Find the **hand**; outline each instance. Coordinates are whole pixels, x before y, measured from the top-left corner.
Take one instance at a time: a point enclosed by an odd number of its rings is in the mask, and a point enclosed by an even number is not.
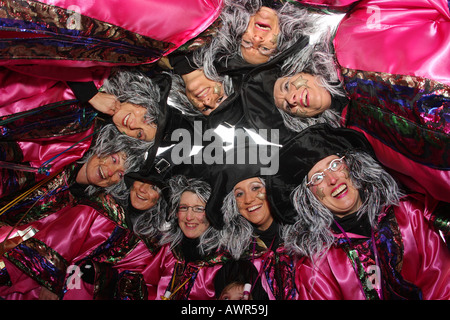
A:
[[[112,116],[113,115],[120,109],[120,103],[114,95],[109,94],[101,92],[98,92],[94,97],[89,100],[89,103],[98,111]]]

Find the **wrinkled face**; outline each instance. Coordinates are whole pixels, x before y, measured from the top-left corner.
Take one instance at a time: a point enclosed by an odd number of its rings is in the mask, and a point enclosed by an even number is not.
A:
[[[119,182],[123,179],[125,171],[125,166],[126,154],[123,152],[113,154],[109,155],[100,158],[96,155],[92,156],[81,170],[86,169],[86,177],[88,184],[97,186],[102,187],[108,187],[115,184]]]
[[[219,300],[243,300],[244,296],[244,286],[243,284],[235,283],[231,283],[224,288],[219,298]]]
[[[241,43],[241,50],[244,60],[251,64],[260,64],[268,61],[271,56],[275,53],[277,46],[277,40],[280,30],[278,17],[275,11],[267,7],[261,7],[259,11],[254,15],[250,19],[247,29],[243,35]]]
[[[136,180],[131,188],[130,193],[130,197],[131,205],[135,208],[139,210],[147,210],[151,208],[156,204],[160,197],[159,188],[152,184]]]
[[[145,141],[153,141],[155,137],[157,128],[156,124],[152,123],[148,123],[145,119],[145,116],[147,112],[147,108],[126,102],[125,103],[121,103],[120,108],[113,116],[113,121],[119,131],[129,136]]]
[[[274,92],[275,106],[293,116],[306,118],[315,116],[330,108],[331,104],[331,94],[323,87],[318,84],[317,77],[306,73],[299,73],[291,77],[283,77],[276,80],[274,87]]]
[[[266,190],[260,179],[256,177],[244,180],[235,185],[234,190],[234,194],[239,212],[246,219],[260,230],[267,230],[273,222],[273,218],[271,214],[268,201],[266,199]]]
[[[187,74],[181,76],[185,84],[186,94],[190,102],[203,114],[207,116],[221,104],[227,97],[225,94],[224,89],[221,83],[209,79],[204,75],[203,70],[199,69]]]
[[[318,184],[309,187],[317,199],[334,214],[340,217],[356,212],[362,204],[362,202],[358,191],[352,182],[347,165],[344,163],[340,168],[335,171],[329,169],[332,161],[340,158],[334,154],[319,161],[308,173],[308,181],[310,181],[314,174],[323,172],[324,176],[322,181]]]
[[[179,209],[177,214],[178,220],[178,224],[181,229],[183,233],[186,237],[191,239],[195,239],[199,237],[206,231],[209,226],[209,223],[206,217],[205,210],[206,203],[199,198],[196,194],[189,191],[185,191],[181,196],[180,201],[179,208],[184,206],[187,207],[187,211],[183,212]],[[193,209],[194,205],[198,209]],[[193,212],[198,211],[200,212]]]

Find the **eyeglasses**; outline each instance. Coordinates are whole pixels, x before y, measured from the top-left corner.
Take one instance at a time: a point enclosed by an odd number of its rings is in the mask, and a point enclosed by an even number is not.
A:
[[[329,170],[335,172],[342,169],[343,168],[344,160],[345,156],[342,157],[331,161],[329,167],[322,172],[320,172],[313,174],[310,180],[306,185],[307,187],[319,185],[323,180],[325,176],[325,171]]]
[[[194,213],[204,213],[205,211],[205,207],[203,206],[198,205],[194,206],[180,205],[178,207],[178,211],[181,212],[186,212],[191,208]]]

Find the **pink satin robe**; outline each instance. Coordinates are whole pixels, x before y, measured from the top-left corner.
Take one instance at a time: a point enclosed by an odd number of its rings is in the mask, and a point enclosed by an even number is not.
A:
[[[333,42],[338,65],[341,71],[350,70],[374,72],[378,77],[372,85],[374,93],[382,95],[377,87],[385,81],[389,85],[397,83],[399,76],[411,76],[419,80],[419,84],[411,88],[417,92],[425,91],[424,96],[429,92],[420,83],[427,81],[434,81],[437,89],[433,93],[446,99],[450,98],[450,16],[448,0],[429,1],[425,0],[404,1],[396,0],[297,0],[302,3],[322,8],[329,8],[346,13],[339,25]],[[411,160],[401,149],[420,150],[422,143],[434,144],[434,132],[447,137],[435,148],[439,149],[448,141],[450,130],[448,103],[441,103],[439,115],[424,113],[418,105],[412,110],[403,109],[415,115],[411,117],[398,113],[398,123],[390,125],[388,133],[381,134],[378,130],[385,131],[366,120],[345,124],[349,127],[364,133],[374,148],[378,160],[389,169],[392,174],[413,191],[429,194],[440,201],[449,201],[450,187],[450,178],[448,150],[439,167],[424,164],[420,161],[428,161],[427,157],[432,157],[427,149],[422,154],[418,153],[419,161]],[[359,96],[369,94],[359,92],[352,86],[349,98],[358,101]],[[367,109],[360,107],[361,111],[357,116],[369,119]],[[421,135],[426,138],[419,141],[410,141],[412,134]],[[375,107],[387,113],[392,112],[381,103]],[[402,121],[409,122],[408,130],[402,129]],[[435,160],[439,159],[443,155],[435,154]],[[442,121],[443,125],[437,128],[438,121]],[[377,116],[383,116],[378,111]],[[381,80],[380,75],[386,79]]]
[[[439,299],[446,300],[450,299],[450,253],[443,240],[437,232],[431,228],[428,219],[430,212],[423,206],[422,201],[412,200],[410,201],[401,201],[399,207],[395,207],[395,215],[401,233],[403,248],[403,258],[401,270],[401,274],[405,280],[410,282],[422,289],[423,299],[428,300],[434,300]],[[326,254],[323,259],[318,261],[314,267],[310,259],[302,258],[296,266],[296,283],[299,293],[299,300],[361,300],[366,299],[361,289],[361,284],[346,253],[339,247],[332,247]],[[360,235],[347,233],[350,238],[366,238]],[[343,237],[342,233],[335,237]]]
[[[32,224],[38,231],[33,238],[41,241],[64,259],[66,267],[70,267],[88,256],[108,239],[118,224],[111,219],[100,213],[91,206],[83,205],[79,205],[72,207],[66,207],[46,218],[37,221]],[[152,285],[159,279],[158,273],[149,273],[144,270],[155,270],[154,265],[159,266],[159,262],[142,241],[138,241],[136,245],[122,258],[109,264],[120,273],[124,271],[130,271],[142,274],[147,284],[148,299],[154,299],[156,295],[156,286]],[[35,277],[45,279],[43,275],[33,272],[32,276],[21,270],[7,259],[3,258],[7,270],[13,284],[11,287],[4,286],[0,287],[0,296],[9,300],[31,300],[38,299],[42,285],[37,282]],[[79,285],[68,288],[63,297],[66,300],[89,300],[93,298],[94,289],[92,285],[81,281]],[[76,283],[68,280],[69,273],[64,277],[64,282]],[[24,226],[19,229],[24,229],[28,226]],[[60,270],[65,273],[65,270]]]

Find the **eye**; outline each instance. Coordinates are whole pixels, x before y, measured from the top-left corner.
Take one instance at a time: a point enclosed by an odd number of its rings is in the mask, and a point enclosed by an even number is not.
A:
[[[257,191],[261,189],[263,187],[259,185],[253,185],[251,189],[253,191]]]
[[[224,99],[223,95],[222,97],[219,97],[216,102],[216,106],[220,105]]]
[[[140,139],[140,141],[143,137],[143,131],[141,130],[140,129],[137,133],[137,139]]]
[[[242,191],[238,191],[236,192],[235,193],[235,198],[241,197],[243,194],[243,192]]]
[[[338,159],[334,160],[330,163],[330,170],[334,171],[338,170],[341,166],[342,164],[342,160]]]
[[[246,40],[242,40],[241,44],[244,48],[248,48],[252,47],[252,43],[251,42]]]
[[[323,174],[321,173],[316,173],[318,174],[314,174],[311,179],[312,184],[315,185],[319,184],[323,179]]]

